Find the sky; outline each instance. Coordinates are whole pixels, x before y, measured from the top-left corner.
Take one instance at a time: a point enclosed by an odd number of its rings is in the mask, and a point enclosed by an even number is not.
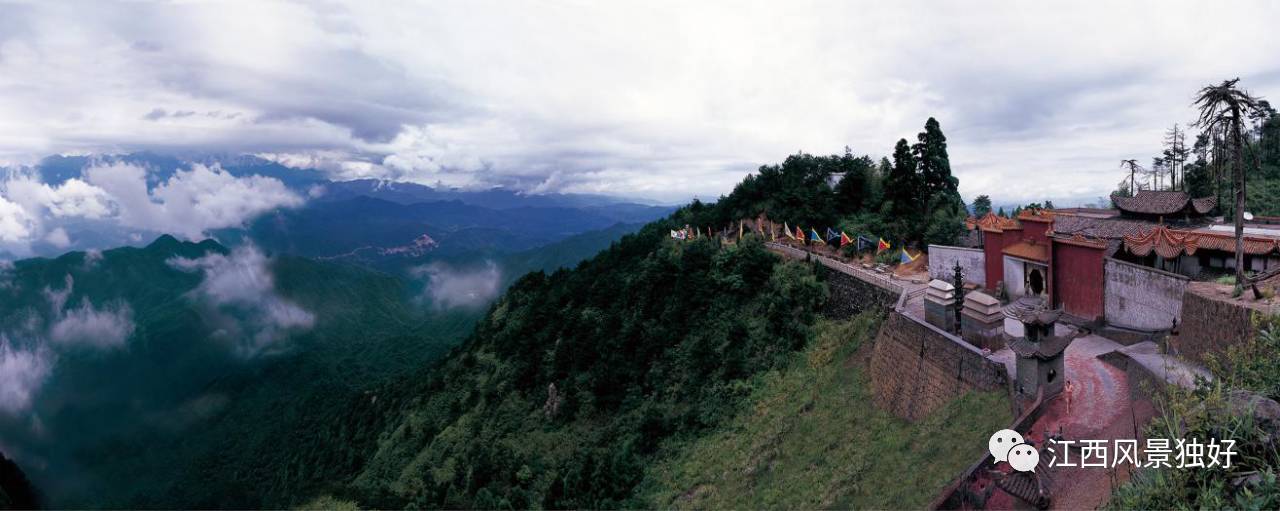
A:
[[[1199,87],[1239,76],[1244,87],[1264,97],[1280,94],[1280,33],[1271,26],[1280,16],[1280,4],[1231,2],[1210,9],[1192,2],[956,2],[949,6],[933,2],[494,2],[469,0],[432,2],[60,3],[0,4],[0,165],[24,165],[51,154],[134,152],[257,154],[292,166],[317,168],[336,180],[369,177],[471,188],[503,186],[534,192],[600,193],[676,202],[725,194],[750,171],[798,152],[889,155],[898,138],[912,139],[930,115],[938,119],[949,141],[952,166],[966,200],[987,193],[999,204],[1043,200],[1093,202],[1121,181],[1120,159],[1151,160],[1169,126],[1194,120],[1190,100]]]

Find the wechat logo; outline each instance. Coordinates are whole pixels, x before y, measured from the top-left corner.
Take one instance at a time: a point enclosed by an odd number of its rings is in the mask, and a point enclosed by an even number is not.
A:
[[[1018,433],[1010,429],[1006,429],[996,432],[989,440],[989,452],[997,462],[1004,461],[1009,463],[1011,467],[1020,472],[1034,471],[1039,461],[1039,453],[1035,448],[1025,442],[1024,438]]]

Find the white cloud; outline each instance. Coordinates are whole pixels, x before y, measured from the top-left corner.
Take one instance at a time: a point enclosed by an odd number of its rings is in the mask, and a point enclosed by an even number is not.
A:
[[[1158,9],[1146,4],[969,2],[952,4],[918,1],[869,3],[609,2],[324,3],[42,4],[0,6],[0,160],[25,161],[53,152],[153,149],[271,153],[276,160],[318,166],[338,177],[377,177],[461,186],[507,185],[527,189],[621,193],[673,199],[724,194],[746,173],[800,150],[830,154],[848,145],[857,151],[887,156],[897,138],[912,138],[928,116],[936,116],[949,138],[953,165],[966,197],[984,193],[1013,200],[1041,200],[1051,194],[1092,199],[1118,182],[1117,160],[1156,154],[1164,128],[1191,118],[1190,97],[1201,86],[1239,75],[1257,94],[1280,95],[1279,32],[1271,27],[1280,5],[1264,2],[1237,3],[1230,37],[1203,37],[1203,4],[1182,0],[1161,3]],[[1002,187],[1028,175],[1053,176],[1038,186]]]
[[[64,346],[83,345],[102,349],[122,347],[135,328],[132,318],[132,310],[126,303],[117,303],[98,310],[88,300],[84,300],[79,307],[67,311],[50,327],[49,336],[53,342]]]
[[[459,268],[438,262],[413,268],[410,274],[426,280],[425,297],[434,305],[441,308],[470,307],[481,307],[490,303],[500,293],[501,272],[498,266],[491,261],[486,261],[483,266],[471,268]]]
[[[194,239],[213,229],[237,226],[262,213],[280,207],[294,207],[302,204],[303,198],[291,191],[277,179],[259,176],[235,177],[216,166],[192,164],[190,170],[180,171],[148,191],[146,169],[126,162],[88,167],[84,172],[89,182],[105,191],[119,207],[119,224],[128,227],[175,234]]]
[[[18,243],[28,240],[37,226],[36,220],[17,204],[9,201],[4,197],[0,195],[0,242]]]
[[[45,237],[45,241],[57,248],[64,249],[71,245],[71,241],[65,229],[61,227],[57,227],[48,232]]]
[[[24,349],[17,346],[5,334],[0,334],[0,412],[15,414],[26,410],[31,404],[34,396],[51,372],[52,364],[48,351],[40,349]]]
[[[76,217],[96,219],[110,216],[113,210],[109,195],[103,190],[77,178],[73,178],[58,186],[52,187],[38,181],[33,176],[24,176],[4,183],[5,195],[24,205],[28,212],[38,212],[37,208],[43,208],[55,217]]]
[[[211,253],[197,259],[175,258],[168,261],[172,267],[185,271],[204,271],[204,280],[191,294],[192,298],[210,307],[210,319],[220,329],[219,333],[232,341],[238,354],[247,357],[273,353],[283,348],[281,343],[289,334],[310,329],[316,320],[313,314],[277,293],[269,266],[270,261],[252,245],[237,247],[230,255]]]
[[[66,305],[74,289],[74,278],[68,274],[64,278],[64,287],[58,291],[46,286],[43,293],[50,306],[48,337],[56,344],[64,347],[75,346],[88,346],[101,349],[122,347],[135,330],[132,308],[121,300],[98,309],[86,298],[82,299],[79,307],[67,310]]]
[[[7,249],[20,255],[30,254],[30,242],[41,239],[58,249],[68,249],[75,243],[65,226],[66,222],[80,219],[92,221],[98,233],[113,228],[139,229],[153,233],[167,233],[191,239],[201,239],[214,229],[240,226],[262,213],[278,208],[297,207],[305,201],[304,197],[288,188],[278,179],[254,175],[239,177],[230,174],[217,165],[209,166],[195,163],[163,180],[142,166],[118,161],[95,161],[82,170],[83,178],[71,178],[56,187],[40,182],[29,172],[19,172],[0,182],[0,250]]]

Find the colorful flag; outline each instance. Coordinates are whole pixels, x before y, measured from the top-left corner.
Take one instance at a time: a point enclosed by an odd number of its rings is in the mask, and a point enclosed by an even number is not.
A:
[[[784,221],[784,232],[787,237],[791,239],[796,239],[788,224]]]
[[[846,234],[842,231],[840,234],[840,247],[842,248],[848,244],[854,241]]]
[[[836,239],[840,238],[840,234],[833,230],[832,228],[828,227],[826,230],[825,241],[830,242]]]
[[[740,219],[739,224],[739,234],[738,238],[740,239],[743,237],[744,233],[744,221]]]
[[[802,241],[806,240],[805,239],[805,235],[801,227],[797,226],[795,233],[795,239]]]
[[[815,229],[811,229],[810,238],[811,242],[825,245],[825,242]]]
[[[919,255],[912,257],[905,248],[901,252],[900,259],[902,264],[906,264],[914,261]]]
[[[882,252],[891,248],[890,244],[882,238],[879,238],[877,249],[877,253]]]

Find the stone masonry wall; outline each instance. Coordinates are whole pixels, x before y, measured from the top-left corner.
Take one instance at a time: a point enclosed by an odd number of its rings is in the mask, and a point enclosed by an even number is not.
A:
[[[1189,279],[1184,276],[1108,258],[1104,264],[1105,285],[1104,294],[1104,317],[1108,324],[1137,330],[1156,331],[1171,329],[1182,313],[1183,295]]]
[[[952,283],[954,275],[954,267],[958,262],[962,268],[965,281],[985,286],[986,282],[985,263],[985,255],[983,249],[977,249],[938,245],[928,245],[929,277]]]
[[[871,283],[839,271],[829,270],[826,275],[830,295],[823,312],[825,316],[834,319],[846,319],[864,311],[875,309],[887,310],[894,306],[899,297],[899,293]]]
[[[1193,360],[1204,361],[1205,355],[1225,353],[1228,347],[1245,341],[1256,333],[1252,321],[1253,309],[1193,292],[1187,292],[1184,297],[1182,311],[1182,320],[1177,336],[1170,340],[1171,348],[1178,354]]]
[[[972,390],[987,391],[1007,391],[1007,373],[1004,366],[987,358],[963,341],[927,324],[897,312],[891,312],[883,324],[875,341],[869,372],[869,378],[875,403],[879,407],[909,421],[918,421],[952,400]]]

